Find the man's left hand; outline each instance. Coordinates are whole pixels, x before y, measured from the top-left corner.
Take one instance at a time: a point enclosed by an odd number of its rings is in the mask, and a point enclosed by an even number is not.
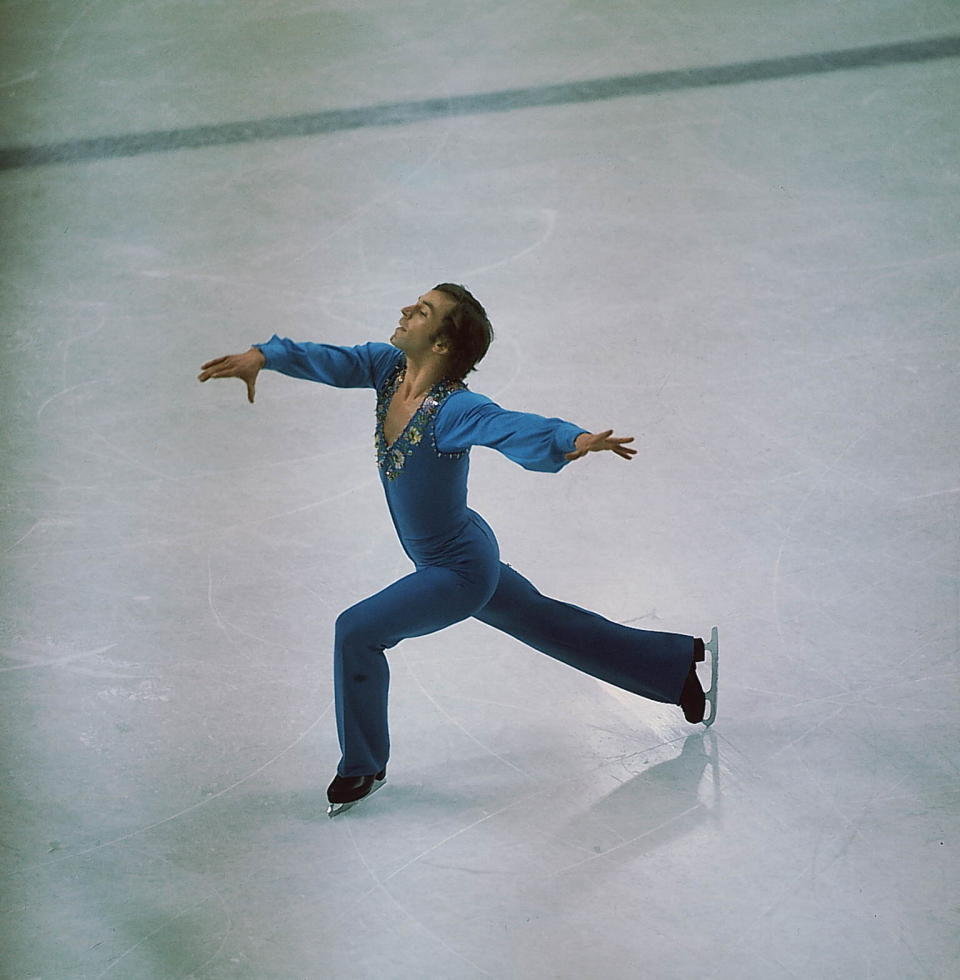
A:
[[[582,433],[575,439],[575,450],[564,457],[569,461],[579,459],[587,453],[608,450],[612,451],[622,458],[629,460],[637,453],[635,449],[625,447],[624,444],[634,441],[634,437],[612,438],[613,429],[598,433]]]

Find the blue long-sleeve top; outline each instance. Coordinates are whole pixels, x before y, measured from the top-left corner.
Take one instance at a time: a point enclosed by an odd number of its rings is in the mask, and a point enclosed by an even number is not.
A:
[[[479,445],[493,448],[528,470],[557,473],[567,462],[565,454],[573,451],[576,437],[587,430],[561,419],[503,409],[486,396],[470,391],[463,382],[442,381],[430,389],[416,413],[392,445],[387,445],[383,430],[387,409],[404,373],[406,362],[403,352],[389,344],[372,342],[351,347],[312,343],[297,343],[274,335],[266,344],[256,344],[265,357],[264,367],[291,376],[339,387],[375,388],[378,396],[375,436],[379,472],[393,520],[403,546],[415,563],[440,561],[458,538],[473,513],[466,505],[470,447]]]

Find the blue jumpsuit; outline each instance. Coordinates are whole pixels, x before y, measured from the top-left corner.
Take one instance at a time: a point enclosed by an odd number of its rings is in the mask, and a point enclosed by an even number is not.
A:
[[[377,390],[375,441],[380,477],[394,526],[415,571],[341,613],[336,622],[334,656],[336,715],[342,756],[337,772],[344,777],[369,775],[385,769],[389,754],[387,707],[389,672],[385,651],[407,638],[430,634],[472,616],[561,661],[630,692],[661,702],[677,704],[693,657],[693,636],[640,630],[613,623],[595,613],[542,595],[528,580],[500,560],[498,543],[489,525],[466,504],[470,446],[489,446],[531,471],[558,472],[583,429],[561,419],[505,410],[485,396],[470,391],[463,382],[443,381],[434,386],[399,437],[388,447],[383,432],[387,409],[404,373],[406,355],[388,343],[368,343],[352,347],[294,342],[274,336],[268,343],[256,345],[266,357],[264,367],[292,376],[340,387],[368,387]]]

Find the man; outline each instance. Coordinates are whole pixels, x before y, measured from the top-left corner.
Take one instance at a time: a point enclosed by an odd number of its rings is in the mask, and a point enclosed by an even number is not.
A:
[[[609,451],[626,460],[633,458],[632,437],[613,438],[613,430],[592,433],[563,420],[504,410],[485,396],[470,391],[463,379],[484,356],[494,336],[484,308],[463,286],[443,282],[404,309],[390,342],[341,347],[274,338],[241,354],[218,358],[203,365],[198,380],[238,377],[246,383],[249,402],[254,403],[256,378],[263,368],[339,387],[370,387],[378,391],[375,438],[380,476],[395,529],[416,571],[343,612],[336,621],[334,659],[336,714],[342,758],[327,794],[333,817],[383,785],[389,753],[387,714],[389,670],[384,652],[404,639],[432,633],[472,616],[555,658],[633,693],[681,706],[688,721],[702,722],[708,695],[715,718],[717,640],[715,628],[711,643],[714,683],[706,697],[695,672],[706,647],[699,637],[631,629],[575,606],[543,596],[513,568],[501,562],[497,540],[486,522],[466,505],[469,450],[474,444],[492,447],[527,469],[554,472],[592,452]]]

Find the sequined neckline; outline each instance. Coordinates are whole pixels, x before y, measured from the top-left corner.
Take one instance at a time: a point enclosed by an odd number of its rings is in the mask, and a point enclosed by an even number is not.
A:
[[[406,361],[403,357],[398,362],[393,372],[379,393],[375,434],[375,443],[379,467],[390,480],[396,479],[408,458],[422,441],[429,423],[439,407],[447,397],[455,391],[468,388],[463,381],[442,380],[430,388],[416,411],[392,444],[387,445],[384,430],[386,415],[393,397],[405,375]]]

